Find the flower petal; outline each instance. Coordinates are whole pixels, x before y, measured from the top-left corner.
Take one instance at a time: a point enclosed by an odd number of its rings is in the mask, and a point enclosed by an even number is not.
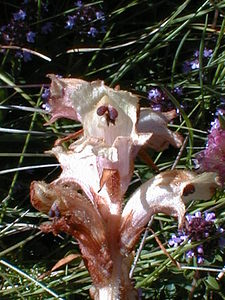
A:
[[[125,252],[129,252],[134,248],[135,243],[143,229],[150,219],[152,215],[160,212],[174,216],[178,218],[179,227],[181,227],[183,222],[185,211],[185,207],[184,203],[189,200],[205,200],[210,199],[218,185],[218,179],[215,173],[205,173],[197,176],[194,172],[183,170],[172,170],[163,172],[149,180],[140,186],[129,199],[122,213],[121,238],[121,249]]]
[[[53,220],[52,224],[42,225],[42,229],[47,232],[52,231],[56,234],[61,231],[71,235],[78,240],[82,255],[86,262],[90,273],[94,282],[103,283],[107,281],[111,274],[112,266],[111,258],[106,237],[105,227],[98,212],[85,195],[81,191],[80,187],[72,182],[66,181],[62,179],[62,180],[47,184],[43,182],[33,182],[31,186],[31,201],[34,207],[41,211],[46,213],[52,210],[57,211],[57,215]]]
[[[176,112],[174,111],[163,113],[154,111],[150,108],[144,108],[140,110],[140,115],[137,127],[138,132],[142,133],[147,132],[152,132],[153,134],[148,143],[149,147],[157,151],[162,151],[168,148],[169,144],[177,148],[181,147],[183,140],[182,136],[178,132],[173,132],[167,128],[167,123],[176,116]]]

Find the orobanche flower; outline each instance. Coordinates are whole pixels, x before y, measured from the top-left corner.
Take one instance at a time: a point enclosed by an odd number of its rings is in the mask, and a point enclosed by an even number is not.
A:
[[[171,144],[176,147],[180,147],[182,143],[182,136],[167,129],[167,123],[175,116],[173,111],[168,113],[155,112],[148,108],[139,110],[138,97],[126,91],[109,88],[101,81],[87,82],[79,79],[61,78],[54,75],[49,75],[52,81],[50,89],[50,97],[48,105],[51,115],[50,123],[60,118],[68,118],[82,123],[83,129],[79,134],[75,133],[76,140],[66,149],[57,142],[55,147],[49,152],[56,156],[60,163],[62,172],[58,179],[49,184],[35,181],[31,183],[31,201],[34,207],[43,212],[48,214],[53,222],[42,225],[42,230],[56,234],[61,231],[68,233],[78,240],[82,255],[93,281],[93,286],[90,290],[91,297],[96,300],[137,299],[137,292],[134,288],[129,277],[129,272],[133,257],[132,251],[143,229],[153,214],[161,212],[177,217],[181,227],[184,216],[186,201],[197,199],[202,200],[210,198],[218,184],[216,174],[211,172],[197,175],[193,172],[182,170],[167,171],[157,175],[139,187],[129,199],[123,209],[124,195],[132,178],[134,161],[137,154],[142,147],[150,147],[161,152]]]

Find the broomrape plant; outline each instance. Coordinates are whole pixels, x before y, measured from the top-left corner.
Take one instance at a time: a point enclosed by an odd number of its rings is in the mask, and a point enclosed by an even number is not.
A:
[[[90,294],[93,299],[111,300],[116,299],[137,299],[138,295],[129,277],[130,268],[133,258],[133,251],[144,228],[154,214],[161,212],[178,218],[179,227],[182,227],[185,213],[185,204],[191,200],[209,200],[219,185],[218,175],[214,172],[207,172],[200,174],[185,170],[174,170],[162,172],[141,185],[127,200],[124,205],[124,198],[133,174],[135,157],[142,148],[147,146],[161,152],[170,144],[179,148],[182,144],[182,138],[178,133],[170,131],[167,127],[167,123],[175,117],[175,110],[165,113],[153,111],[149,108],[139,108],[138,97],[126,91],[109,88],[101,81],[87,82],[79,79],[61,78],[50,74],[51,81],[49,105],[51,117],[49,124],[60,118],[68,118],[82,123],[84,129],[74,135],[76,139],[66,150],[59,140],[49,152],[56,156],[60,163],[62,172],[59,178],[49,184],[41,181],[34,181],[31,185],[31,201],[34,207],[50,216],[51,223],[42,224],[42,231],[56,234],[62,231],[73,236],[78,241],[83,258],[91,276],[93,283]]]

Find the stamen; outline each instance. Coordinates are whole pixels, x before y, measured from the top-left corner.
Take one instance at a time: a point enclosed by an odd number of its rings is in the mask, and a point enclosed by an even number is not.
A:
[[[108,107],[104,105],[99,107],[98,107],[97,111],[97,115],[101,116],[105,114],[105,113],[108,109]]]
[[[107,124],[109,127],[109,123],[113,123],[111,124],[115,125],[115,121],[118,116],[118,112],[115,108],[110,105],[106,106],[107,105],[103,105],[99,107],[98,107],[97,111],[97,115],[99,116],[103,116],[105,113],[106,117]]]
[[[113,107],[109,105],[108,108],[109,119],[112,121],[116,121],[114,120],[118,117],[118,113],[117,110]]]

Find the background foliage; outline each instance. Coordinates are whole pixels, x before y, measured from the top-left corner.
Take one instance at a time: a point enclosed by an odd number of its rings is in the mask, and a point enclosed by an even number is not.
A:
[[[56,160],[44,152],[52,147],[56,139],[76,130],[80,125],[67,120],[59,121],[49,126],[43,126],[48,119],[46,96],[49,81],[45,74],[54,73],[64,77],[76,77],[88,80],[102,79],[110,86],[120,85],[121,89],[126,89],[140,95],[140,106],[148,106],[165,111],[172,108],[178,109],[178,118],[170,125],[171,129],[180,131],[185,138],[186,143],[176,167],[192,169],[194,155],[205,146],[208,131],[218,109],[224,110],[225,50],[224,44],[225,8],[225,1],[216,0],[206,1],[166,1],[140,0],[128,1],[58,1],[27,0],[23,1],[0,1],[1,17],[0,40],[0,127],[1,203],[0,212],[0,299],[88,299],[88,291],[91,281],[80,257],[44,277],[41,275],[52,268],[57,261],[71,253],[79,253],[76,241],[65,235],[54,236],[41,233],[38,225],[49,218],[31,207],[29,200],[29,185],[34,180],[44,180],[50,183],[60,172]],[[168,241],[177,230],[176,220],[163,215],[159,215],[154,218],[152,227],[161,242],[170,254],[183,265],[179,270],[160,248],[150,231],[133,273],[134,280],[144,299],[225,299],[224,278],[215,279],[224,264],[224,247],[216,247],[200,266],[195,259],[186,260],[185,252],[196,245],[187,244],[174,248],[169,246]],[[211,201],[192,204],[187,208],[189,213],[211,211],[216,213],[216,226],[224,227],[224,194],[221,190]],[[180,151],[171,147],[162,153],[150,152],[151,157],[161,171],[172,167]],[[134,176],[128,194],[156,172],[137,158]]]

